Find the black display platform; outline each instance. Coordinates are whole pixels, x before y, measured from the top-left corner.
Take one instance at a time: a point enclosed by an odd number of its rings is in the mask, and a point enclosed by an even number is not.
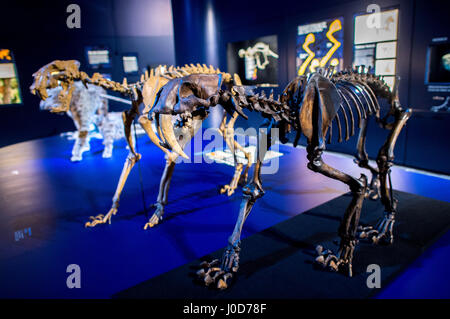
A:
[[[227,290],[220,291],[202,286],[195,277],[197,266],[201,261],[220,257],[223,249],[156,277],[114,295],[114,298],[258,298],[368,298],[377,293],[380,289],[369,289],[366,283],[369,273],[366,272],[368,264],[378,264],[381,268],[381,289],[415,259],[428,247],[450,228],[450,203],[440,201],[403,192],[394,192],[399,201],[397,222],[395,226],[395,243],[390,246],[378,246],[362,242],[357,246],[353,266],[354,277],[349,278],[337,273],[328,272],[313,264],[315,256],[315,246],[320,243],[336,252],[337,228],[351,197],[344,195],[242,240],[241,265],[238,275]],[[383,212],[382,204],[378,201],[365,200],[361,217],[361,224],[374,224]],[[258,214],[258,203],[252,213]]]

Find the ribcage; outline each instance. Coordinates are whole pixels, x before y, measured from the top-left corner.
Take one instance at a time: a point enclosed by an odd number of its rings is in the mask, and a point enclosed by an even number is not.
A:
[[[376,96],[370,86],[362,81],[337,80],[335,84],[342,101],[334,119],[331,123],[328,136],[328,143],[331,143],[333,128],[332,126],[334,121],[337,128],[338,138],[338,142],[342,142],[343,140],[347,140],[356,133],[356,127],[361,128],[361,121],[366,119],[370,116],[379,114],[380,107]]]

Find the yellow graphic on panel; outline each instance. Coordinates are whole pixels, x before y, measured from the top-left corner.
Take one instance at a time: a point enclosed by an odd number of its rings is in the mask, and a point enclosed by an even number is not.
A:
[[[320,67],[325,67],[328,61],[333,55],[337,49],[341,46],[341,43],[334,38],[333,34],[338,31],[342,29],[342,28],[341,24],[339,20],[336,20],[331,23],[328,31],[326,34],[326,36],[330,41],[333,45],[326,55],[321,59],[320,63]]]
[[[318,59],[313,59],[311,62],[311,64],[309,68],[312,73],[316,72],[316,68],[320,66],[320,63]]]
[[[315,54],[309,47],[309,45],[315,42],[315,38],[314,34],[311,33],[307,35],[304,43],[302,47],[308,54],[308,56],[303,63],[299,69],[298,74],[299,75],[303,75],[305,72],[308,65],[313,58],[314,58]]]
[[[317,67],[325,67],[329,61],[330,66],[338,66],[340,62],[338,58],[332,58],[336,51],[340,48],[342,44],[335,38],[334,34],[342,29],[342,25],[340,20],[336,18],[329,26],[328,30],[326,34],[327,39],[331,42],[332,46],[323,57],[319,61],[319,57],[315,58],[316,54],[315,52],[311,50],[309,46],[316,41],[315,35],[312,33],[308,33],[302,46],[303,50],[308,54],[307,58],[304,60],[298,71],[298,75],[304,75],[306,72],[309,65],[309,72],[315,72]]]
[[[8,49],[1,49],[0,52],[0,60],[12,60],[11,56],[10,55],[10,50]]]

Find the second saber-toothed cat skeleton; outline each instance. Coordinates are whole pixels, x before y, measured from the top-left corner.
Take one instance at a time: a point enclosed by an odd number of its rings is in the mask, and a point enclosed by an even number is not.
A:
[[[170,161],[180,155],[184,157],[185,136],[193,136],[198,128],[197,124],[206,117],[209,108],[219,104],[233,116],[245,116],[243,109],[255,110],[266,119],[258,136],[257,158],[252,179],[243,189],[243,200],[234,230],[228,241],[228,245],[221,259],[202,263],[202,269],[197,273],[207,286],[214,283],[221,289],[227,288],[227,282],[239,268],[240,238],[243,225],[257,200],[264,195],[261,178],[261,168],[265,154],[276,139],[272,134],[272,128],[279,128],[280,142],[287,142],[286,134],[293,129],[296,133],[295,146],[303,133],[307,140],[308,168],[314,171],[347,184],[352,194],[352,199],[345,213],[338,231],[341,240],[339,250],[336,254],[319,246],[316,261],[329,269],[352,275],[352,259],[357,242],[358,230],[360,238],[369,238],[375,243],[392,243],[397,201],[393,198],[389,175],[394,157],[393,152],[398,135],[411,114],[411,110],[401,108],[398,96],[398,79],[393,90],[381,79],[369,73],[363,67],[358,70],[350,70],[333,74],[332,69],[298,77],[290,82],[278,101],[264,95],[255,95],[227,74],[191,74],[170,79],[160,82],[147,80],[133,87],[121,86],[111,83],[105,84],[104,79],[95,75],[91,79],[82,74],[77,79],[105,87],[109,85],[117,85],[117,91],[127,93],[131,89],[133,108],[124,114],[125,131],[128,137],[132,119],[139,115],[139,122],[154,143],[165,152],[168,160],[161,184],[158,202],[164,202],[168,184],[163,182],[166,177],[170,180],[174,164]],[[344,126],[346,140],[359,129],[357,160],[358,165],[371,171],[375,197],[378,193],[386,212],[376,227],[358,228],[362,204],[369,188],[364,174],[357,178],[344,173],[326,164],[322,158],[326,137],[330,143],[333,120],[337,126],[338,142],[342,142],[342,126]],[[387,139],[379,151],[376,161],[377,167],[370,166],[365,148],[367,125],[371,116],[381,127],[389,131]],[[140,157],[131,146],[129,156],[123,170],[112,208],[108,214],[94,219],[92,223],[108,221],[117,210],[118,197],[129,171]],[[150,227],[160,221],[163,211],[157,206],[157,211],[149,221]],[[381,117],[379,100],[386,100],[390,107],[385,117]],[[152,120],[157,122],[159,138],[151,126]],[[179,116],[178,125],[172,126],[172,120],[173,115]],[[36,85],[36,91],[45,90],[45,86]],[[387,121],[392,117],[392,122]]]

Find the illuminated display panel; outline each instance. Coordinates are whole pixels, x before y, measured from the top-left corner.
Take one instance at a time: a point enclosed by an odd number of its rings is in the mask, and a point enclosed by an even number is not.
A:
[[[0,105],[21,104],[22,100],[20,90],[19,82],[16,69],[14,57],[12,53],[9,49],[0,49]]]
[[[378,13],[364,14],[355,16],[354,21],[354,51],[353,66],[358,66],[362,65],[374,68],[375,75],[382,75],[386,83],[392,88],[395,82],[398,32],[398,23],[399,9],[382,11]]]
[[[336,67],[336,71],[343,69],[343,39],[344,35],[343,26],[344,21],[343,17],[340,17],[315,23],[297,26],[297,49],[296,62],[297,74],[301,75],[316,71],[317,67],[325,67],[332,66]]]
[[[244,85],[253,85],[265,87],[278,87],[278,50],[277,35],[272,35],[251,40],[229,43],[228,44],[227,52],[228,72],[232,74],[236,73],[240,76],[241,80]]]
[[[427,67],[426,84],[439,83],[446,84],[450,83],[450,43],[442,43],[440,44],[436,44],[429,46],[428,50],[427,59]]]
[[[127,53],[122,56],[122,60],[124,73],[129,74],[137,74],[139,69],[138,65],[138,61],[137,54],[135,53]]]
[[[108,48],[104,47],[86,47],[86,54],[88,62],[91,68],[95,69],[102,68],[107,68],[111,67],[110,52]]]

